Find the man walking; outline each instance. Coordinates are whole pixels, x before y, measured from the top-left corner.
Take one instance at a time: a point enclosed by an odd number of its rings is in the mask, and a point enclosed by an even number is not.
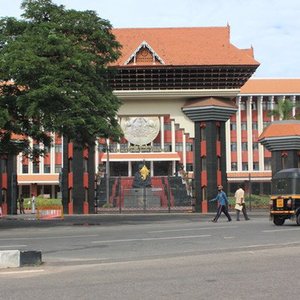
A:
[[[250,220],[247,214],[246,209],[244,194],[245,194],[243,189],[241,184],[240,186],[239,184],[238,188],[235,193],[235,201],[236,207],[235,205],[236,211],[236,220],[239,221],[240,221],[240,211],[242,210],[245,220]]]
[[[212,222],[216,223],[222,212],[225,214],[228,219],[228,222],[232,221],[231,217],[228,211],[228,199],[226,194],[223,190],[223,186],[219,184],[218,188],[218,192],[217,196],[213,199],[212,199],[208,202],[217,201],[218,201],[218,207],[216,215]]]

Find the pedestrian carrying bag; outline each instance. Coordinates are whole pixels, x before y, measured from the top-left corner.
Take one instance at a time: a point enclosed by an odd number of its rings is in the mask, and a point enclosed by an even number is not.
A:
[[[235,209],[241,211],[243,208],[243,206],[239,204],[236,204],[235,207]]]

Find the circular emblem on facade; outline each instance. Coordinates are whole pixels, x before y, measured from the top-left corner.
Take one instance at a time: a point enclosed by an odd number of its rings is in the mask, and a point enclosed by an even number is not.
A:
[[[153,141],[157,136],[159,132],[160,128],[160,122],[158,117],[123,117],[121,120],[121,127],[123,131],[125,137],[131,144],[138,145],[146,145]]]

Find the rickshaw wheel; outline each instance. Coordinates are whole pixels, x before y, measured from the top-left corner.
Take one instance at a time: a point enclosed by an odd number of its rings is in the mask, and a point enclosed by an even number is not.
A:
[[[299,225],[300,227],[300,213],[299,213],[296,218],[296,222],[298,226]]]
[[[277,216],[275,216],[273,220],[273,223],[278,226],[280,226],[284,224],[285,221],[286,220]]]

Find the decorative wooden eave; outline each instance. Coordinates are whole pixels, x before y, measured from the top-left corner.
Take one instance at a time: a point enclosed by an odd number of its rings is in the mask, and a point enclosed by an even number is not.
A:
[[[136,57],[138,53],[142,48],[146,48],[152,55],[154,64],[157,59],[161,64],[165,64],[165,63],[162,58],[158,55],[146,41],[143,41],[136,49],[126,61],[125,61],[124,65],[127,65],[133,60],[135,64],[136,58]]]

